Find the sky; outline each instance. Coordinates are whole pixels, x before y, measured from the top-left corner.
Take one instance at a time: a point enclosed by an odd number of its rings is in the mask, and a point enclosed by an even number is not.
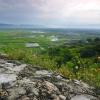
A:
[[[20,24],[26,24],[41,25],[49,27],[65,27],[63,28],[70,27],[85,27],[90,28],[88,27],[95,28],[100,28],[100,0],[0,0],[0,23]]]

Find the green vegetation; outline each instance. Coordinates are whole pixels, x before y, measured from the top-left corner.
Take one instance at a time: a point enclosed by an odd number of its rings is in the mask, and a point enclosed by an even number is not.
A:
[[[23,62],[42,67],[47,68],[47,69],[56,71],[68,78],[82,80],[94,86],[100,87],[100,38],[99,37],[88,35],[90,34],[81,35],[81,33],[75,36],[65,35],[60,34],[56,33],[36,33],[20,31],[10,31],[6,32],[0,32],[0,52],[2,52],[8,54],[9,59],[19,60]],[[27,43],[37,43],[41,46],[37,47],[32,47],[28,48],[24,45]],[[55,39],[55,37],[59,39],[56,41],[52,41],[52,38]]]

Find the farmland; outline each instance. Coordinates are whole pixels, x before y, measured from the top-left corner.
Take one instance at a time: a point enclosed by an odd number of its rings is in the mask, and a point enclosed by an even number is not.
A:
[[[91,85],[96,85],[94,86],[100,87],[100,58],[99,60],[100,54],[100,48],[99,50],[100,42],[100,35],[99,31],[74,31],[56,30],[36,30],[32,29],[28,30],[16,30],[13,29],[9,30],[1,30],[0,33],[0,51],[1,53],[5,53],[8,55],[9,59],[19,60],[22,62],[28,63],[34,65],[35,65],[46,68],[50,70],[53,70],[60,73],[66,77],[69,78],[73,79],[77,79],[85,81]]]

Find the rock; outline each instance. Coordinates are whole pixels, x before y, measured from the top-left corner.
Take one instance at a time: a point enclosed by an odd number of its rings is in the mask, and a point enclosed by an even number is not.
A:
[[[56,78],[60,80],[61,78],[62,80],[62,78],[59,74]]]
[[[62,95],[59,95],[60,100],[66,100],[66,97]]]
[[[51,99],[57,99],[59,97],[55,94],[51,94]]]
[[[36,88],[32,88],[32,92],[35,96],[39,96],[39,90]]]
[[[0,100],[3,100],[7,98],[8,96],[8,92],[5,90],[0,90]]]
[[[30,98],[26,96],[22,96],[21,100],[30,100]]]
[[[26,90],[22,87],[14,87],[13,89],[9,89],[9,100],[14,100],[20,96],[26,94]]]
[[[90,100],[90,99],[86,97],[81,95],[82,96],[76,96],[71,99],[72,100]]]
[[[35,76],[38,77],[42,77],[46,76],[51,77],[52,73],[46,70],[38,70],[40,71],[36,71]]]
[[[70,99],[73,100],[100,100],[92,96],[88,95],[77,95],[72,98]]]
[[[0,100],[100,100],[100,92],[99,94],[100,88],[96,89],[81,81],[75,80],[70,80],[65,78],[57,73],[52,72],[42,68],[30,65],[25,64],[21,64],[21,63],[17,61],[4,59],[0,59]]]
[[[47,81],[46,81],[43,83],[45,88],[46,88],[48,93],[50,94],[54,91],[58,91],[57,87],[55,86],[51,83]]]
[[[56,97],[52,100],[60,100],[60,98],[58,97]]]
[[[16,81],[16,79],[17,75],[13,74],[2,74],[4,73],[0,74],[0,84],[5,83],[9,83],[15,81]]]
[[[22,64],[18,66],[12,63],[8,63],[5,59],[5,62],[4,60],[0,60],[0,67],[1,65],[0,70],[0,84],[5,83],[10,83],[16,81],[17,75],[18,73],[26,67],[26,64]]]

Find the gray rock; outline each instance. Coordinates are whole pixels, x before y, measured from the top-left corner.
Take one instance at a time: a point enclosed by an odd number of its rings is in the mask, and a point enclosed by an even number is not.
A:
[[[9,89],[9,100],[14,100],[20,96],[26,94],[26,90],[22,87],[14,87],[16,88]]]
[[[92,96],[88,95],[77,95],[72,98],[70,99],[73,100],[100,100]]]
[[[59,95],[60,100],[66,100],[66,97],[62,95]]]
[[[32,88],[32,92],[35,96],[39,96],[39,90],[36,88]]]
[[[46,70],[38,70],[40,71],[36,71],[35,76],[38,77],[42,77],[46,76],[51,77],[52,73]]]
[[[45,88],[46,88],[48,93],[50,94],[51,93],[54,91],[58,91],[58,88],[54,85],[51,83],[47,81],[46,80],[43,84]]]
[[[22,100],[30,100],[30,98],[26,96],[22,96],[21,99]]]
[[[32,65],[21,64],[19,61],[19,63],[13,60],[14,61],[8,61],[4,59],[0,59],[0,100],[2,99],[5,100],[100,100],[100,96],[99,89],[96,93],[96,89],[81,81],[75,80],[70,80],[65,78],[57,73],[52,72],[35,66],[34,68]]]

